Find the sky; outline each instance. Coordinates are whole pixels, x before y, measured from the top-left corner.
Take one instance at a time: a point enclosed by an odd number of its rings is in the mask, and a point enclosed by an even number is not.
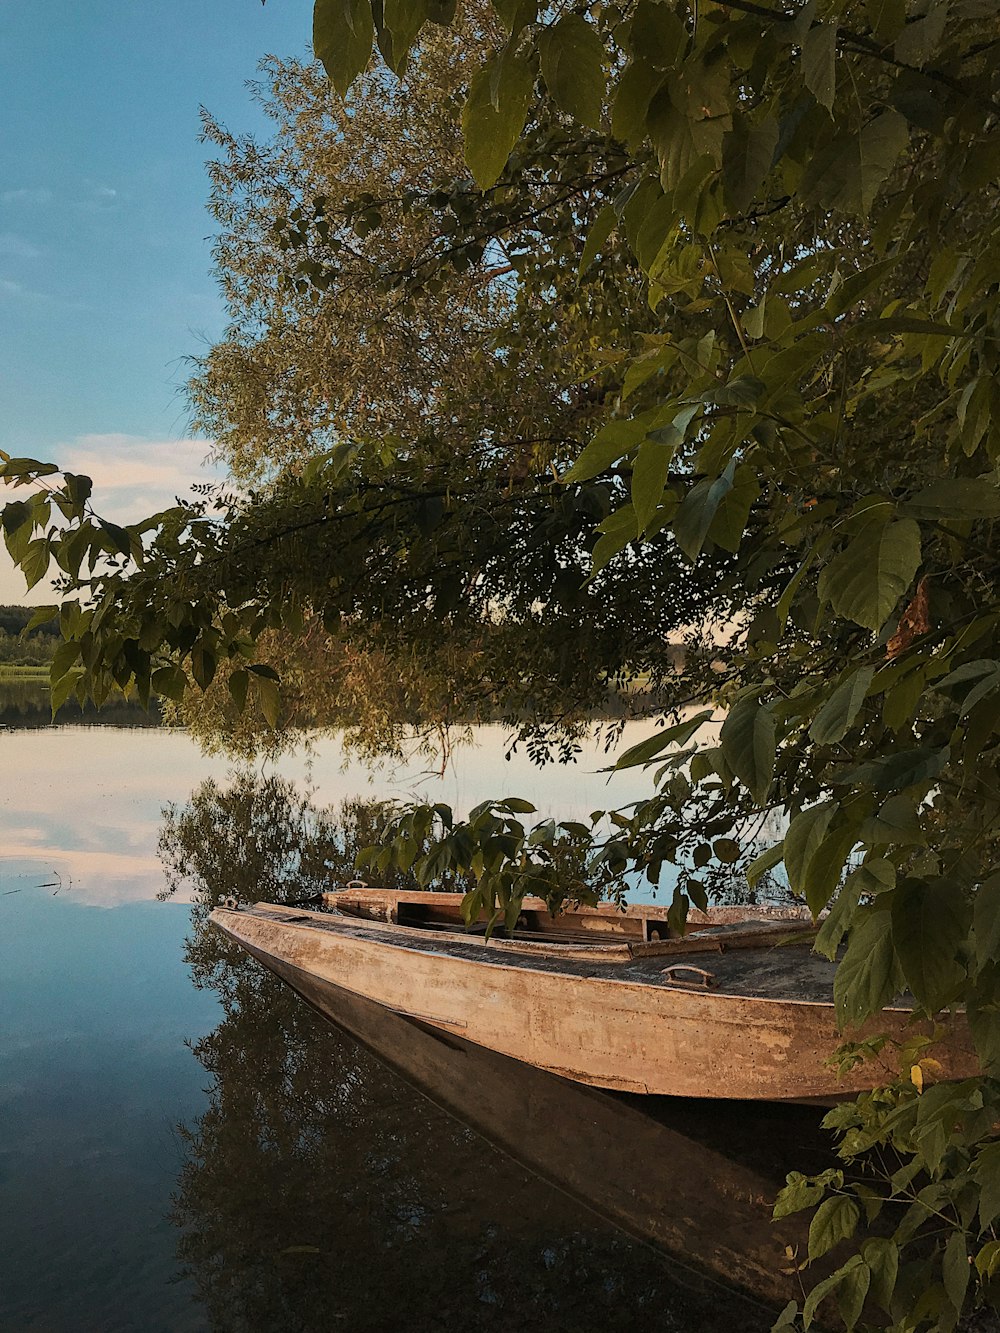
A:
[[[234,132],[266,132],[266,122],[248,87],[263,56],[307,54],[313,0],[139,0],[0,0],[0,103],[4,133],[0,138],[0,448],[14,455],[42,458],[94,476],[96,505],[103,516],[126,522],[161,508],[201,479],[209,441],[192,439],[183,393],[187,357],[202,353],[225,327],[225,313],[211,271],[212,220],[207,212],[209,146],[199,142],[199,107],[205,106]],[[0,603],[51,600],[43,585],[26,597],[23,581],[0,546]]]

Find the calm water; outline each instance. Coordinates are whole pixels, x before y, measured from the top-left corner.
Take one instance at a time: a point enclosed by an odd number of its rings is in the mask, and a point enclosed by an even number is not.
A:
[[[434,1037],[398,1018],[345,1005],[342,1031],[324,1023],[257,965],[229,951],[203,923],[208,902],[248,881],[291,899],[308,879],[310,846],[323,850],[320,826],[300,820],[302,801],[323,807],[354,796],[426,794],[464,809],[491,794],[516,793],[567,819],[640,794],[642,779],[621,775],[608,787],[595,751],[576,769],[533,770],[524,758],[503,761],[503,734],[485,729],[443,782],[414,770],[374,777],[348,768],[333,742],[306,757],[236,779],[222,760],[206,760],[183,734],[109,727],[67,726],[0,733],[0,1326],[4,1331],[435,1329],[765,1329],[786,1295],[774,1273],[779,1241],[766,1224],[767,1202],[786,1168],[808,1167],[819,1149],[812,1112],[761,1113],[596,1096]],[[413,1054],[426,1048],[439,1072],[435,1086],[411,1087]],[[168,902],[159,842],[166,827],[165,856],[182,886]],[[720,1285],[720,1274],[758,1288],[752,1301]]]

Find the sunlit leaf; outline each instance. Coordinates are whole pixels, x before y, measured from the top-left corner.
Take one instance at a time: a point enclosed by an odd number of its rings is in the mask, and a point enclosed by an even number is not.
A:
[[[493,185],[503,171],[510,153],[523,128],[534,87],[534,76],[529,62],[506,48],[473,77],[462,115],[466,160],[477,184],[483,189]]]
[[[371,56],[374,28],[370,0],[315,0],[313,15],[313,48],[338,92],[344,96],[356,76],[364,70]]]

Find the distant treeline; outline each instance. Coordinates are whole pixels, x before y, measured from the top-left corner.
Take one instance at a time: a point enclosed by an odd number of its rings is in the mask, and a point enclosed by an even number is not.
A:
[[[25,632],[34,611],[32,607],[0,605],[0,664],[25,665],[48,665],[60,640],[57,622],[53,621]]]

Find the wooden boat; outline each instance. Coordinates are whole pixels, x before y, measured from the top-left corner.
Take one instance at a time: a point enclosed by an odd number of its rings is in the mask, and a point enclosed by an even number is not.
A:
[[[461,1038],[581,1083],[629,1092],[747,1100],[829,1101],[897,1075],[892,1040],[880,1055],[840,1077],[828,1059],[842,1039],[836,1028],[832,992],[834,965],[811,950],[813,934],[808,919],[793,908],[718,908],[691,916],[686,936],[672,939],[665,908],[652,905],[582,907],[551,917],[541,900],[526,899],[514,935],[485,937],[486,921],[464,927],[458,894],[387,892],[357,884],[323,895],[323,911],[260,903],[247,909],[216,908],[212,922],[273,971],[293,968]],[[944,1018],[947,1036],[933,1048],[943,1078],[962,1078],[979,1071],[964,1017]],[[901,1000],[850,1038],[882,1033],[899,1042],[927,1029]]]

